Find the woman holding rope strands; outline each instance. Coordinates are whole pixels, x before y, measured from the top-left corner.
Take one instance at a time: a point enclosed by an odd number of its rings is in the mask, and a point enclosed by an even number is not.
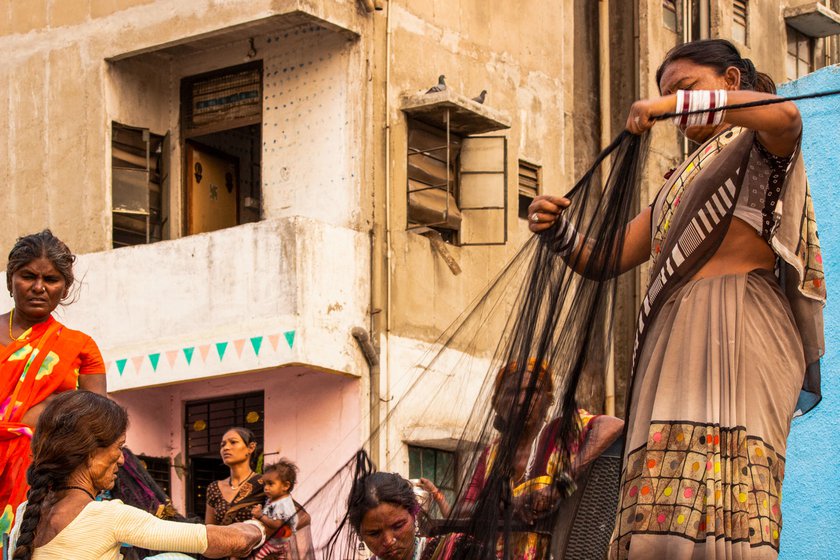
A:
[[[802,123],[796,106],[790,101],[730,111],[711,109],[776,98],[774,84],[725,40],[706,40],[679,45],[669,53],[657,72],[661,97],[637,101],[631,108],[626,127],[633,134],[643,134],[665,113],[704,112],[674,117],[678,128],[701,146],[668,178],[651,205],[629,223],[617,274],[652,260],[648,290],[640,310],[633,369],[628,398],[626,442],[618,511],[609,558],[688,558],[776,559],[782,523],[780,506],[787,436],[794,411],[805,413],[819,402],[819,359],[824,349],[822,322],[825,288],[813,209],[800,149]],[[532,232],[541,232],[555,224],[566,231],[557,247],[576,270],[582,271],[589,245],[561,215],[568,199],[541,195],[529,208]]]

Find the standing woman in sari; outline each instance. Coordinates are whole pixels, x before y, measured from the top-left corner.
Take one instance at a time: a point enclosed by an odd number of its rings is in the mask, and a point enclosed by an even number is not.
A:
[[[265,499],[264,487],[261,474],[255,472],[257,462],[256,457],[257,441],[252,431],[241,427],[232,427],[224,434],[220,446],[220,454],[225,465],[229,468],[230,476],[222,480],[212,482],[207,489],[205,520],[206,525],[226,525],[251,519],[253,506],[262,505]]]
[[[0,533],[7,533],[11,527],[15,510],[26,498],[27,487],[25,474],[30,462],[30,441],[39,415],[56,394],[78,388],[106,395],[105,367],[97,346],[89,336],[66,327],[51,316],[58,305],[67,299],[74,281],[73,265],[75,257],[66,245],[48,230],[38,233],[19,238],[9,254],[6,272],[7,285],[15,306],[0,318],[3,324],[8,324],[8,331],[0,329],[0,462],[0,506],[3,510],[0,520]]]
[[[728,559],[774,559],[778,557],[786,442],[793,414],[806,412],[820,401],[819,360],[824,348],[822,321],[825,287],[813,209],[800,148],[802,122],[795,104],[786,102],[728,111],[713,108],[775,99],[775,85],[727,41],[716,39],[682,44],[671,50],[657,72],[660,97],[638,101],[632,105],[626,128],[637,135],[649,130],[661,114],[702,110],[706,113],[677,116],[676,125],[700,147],[669,176],[651,205],[628,224],[618,274],[651,260],[648,290],[640,308],[627,405],[627,428],[618,513],[609,558]],[[560,219],[559,227],[573,228],[560,214],[570,201],[555,197],[538,197],[529,209],[532,232],[542,231]],[[567,261],[582,271],[591,245],[578,235],[567,249]]]

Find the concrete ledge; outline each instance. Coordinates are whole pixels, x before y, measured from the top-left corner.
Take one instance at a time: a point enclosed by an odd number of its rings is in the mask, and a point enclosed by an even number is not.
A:
[[[274,219],[158,243],[81,255],[75,268],[80,284],[75,302],[57,311],[57,319],[94,337],[107,363],[110,390],[121,390],[260,370],[292,364],[356,377],[368,369],[350,333],[352,327],[367,324],[369,300],[369,240],[367,234],[300,217]]]
[[[784,16],[786,23],[795,29],[808,36],[816,38],[826,37],[840,34],[840,15],[821,3],[817,2],[812,2],[807,4],[799,6],[785,8],[784,12]]]

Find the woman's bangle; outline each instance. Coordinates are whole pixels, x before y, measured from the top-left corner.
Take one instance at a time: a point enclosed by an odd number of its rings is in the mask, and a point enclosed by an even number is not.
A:
[[[442,492],[438,489],[432,493],[432,497],[436,500],[434,501],[440,502],[444,500],[444,496]]]
[[[725,114],[725,107],[727,103],[727,90],[677,90],[676,95],[676,115],[673,122],[678,126],[684,128],[696,126],[716,126],[722,122]],[[686,113],[700,111],[693,114]]]
[[[264,526],[258,521],[253,519],[249,519],[242,522],[242,523],[252,525],[256,527],[260,532],[261,537],[259,542],[254,546],[253,546],[251,550],[257,549],[262,546],[265,542],[267,536],[265,530]]]

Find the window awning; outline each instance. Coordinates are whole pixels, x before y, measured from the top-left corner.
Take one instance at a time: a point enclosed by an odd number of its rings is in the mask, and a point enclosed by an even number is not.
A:
[[[429,94],[417,94],[404,96],[401,107],[402,111],[412,118],[439,129],[445,129],[447,116],[449,120],[449,128],[452,133],[464,136],[481,134],[510,128],[511,123],[510,117],[501,111],[472,100],[451,90],[447,89],[443,91]]]
[[[799,6],[785,8],[784,13],[786,24],[809,37],[821,38],[840,34],[840,15],[818,1]]]
[[[227,42],[255,36],[277,34],[309,25],[316,25],[332,31],[345,34],[351,38],[358,38],[360,34],[353,23],[334,21],[299,8],[298,2],[286,2],[291,4],[289,11],[250,21],[190,36],[180,37],[172,41],[152,45],[106,58],[110,62],[151,54],[174,58],[191,56],[209,50]]]

